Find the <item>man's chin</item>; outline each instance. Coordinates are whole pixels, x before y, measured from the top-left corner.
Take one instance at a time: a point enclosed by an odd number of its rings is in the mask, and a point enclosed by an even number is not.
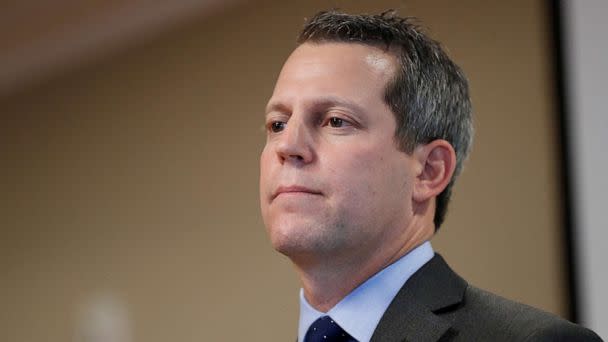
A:
[[[327,255],[333,254],[337,248],[336,244],[328,243],[330,239],[317,236],[307,235],[303,236],[283,235],[271,236],[271,241],[272,245],[275,250],[291,259],[294,263],[298,264],[320,258],[327,257]]]
[[[272,245],[275,250],[280,253],[290,258],[305,254],[309,254],[314,253],[314,249],[307,245],[302,243],[302,241],[294,241],[291,239],[279,238],[281,239],[272,239]]]

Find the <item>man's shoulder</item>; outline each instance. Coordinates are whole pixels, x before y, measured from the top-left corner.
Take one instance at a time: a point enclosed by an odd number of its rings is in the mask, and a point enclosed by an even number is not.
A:
[[[602,341],[599,337],[592,331],[549,313],[502,297],[471,285],[452,270],[441,256],[436,254],[432,259],[415,273],[403,286],[383,316],[373,336],[372,341],[531,341]]]
[[[574,340],[581,341],[602,341],[599,337],[590,330],[570,322],[560,317],[528,305],[513,301],[471,285],[467,285],[461,305],[453,311],[447,310],[443,316],[450,321],[455,329],[473,339],[486,340],[570,341]]]

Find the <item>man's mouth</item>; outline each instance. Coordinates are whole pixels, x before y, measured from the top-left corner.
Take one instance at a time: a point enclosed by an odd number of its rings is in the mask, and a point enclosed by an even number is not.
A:
[[[272,198],[273,200],[277,197],[281,195],[289,195],[293,194],[294,195],[300,194],[307,195],[305,194],[312,195],[321,195],[323,194],[319,191],[309,188],[303,186],[295,185],[291,185],[289,186],[279,186],[275,192],[273,193]]]

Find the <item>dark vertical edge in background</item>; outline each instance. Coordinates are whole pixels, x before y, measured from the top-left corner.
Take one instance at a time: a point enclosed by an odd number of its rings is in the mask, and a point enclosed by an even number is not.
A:
[[[557,153],[559,160],[559,178],[562,197],[560,205],[561,219],[563,230],[562,238],[564,251],[566,256],[566,268],[565,273],[567,289],[568,319],[578,323],[580,319],[578,275],[576,266],[575,213],[574,207],[571,159],[572,143],[571,136],[567,126],[569,113],[568,88],[566,71],[568,67],[565,52],[564,23],[563,19],[565,7],[561,0],[548,0],[548,11],[552,35],[552,44],[551,48],[553,59],[554,94],[557,135]]]

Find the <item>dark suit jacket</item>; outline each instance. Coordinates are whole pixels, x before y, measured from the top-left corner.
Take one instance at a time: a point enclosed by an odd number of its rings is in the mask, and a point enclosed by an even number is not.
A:
[[[602,341],[595,333],[558,317],[526,305],[514,302],[471,286],[451,269],[440,255],[436,254],[432,259],[413,275],[400,290],[381,319],[372,337],[371,342],[410,341],[414,342],[437,341]]]

